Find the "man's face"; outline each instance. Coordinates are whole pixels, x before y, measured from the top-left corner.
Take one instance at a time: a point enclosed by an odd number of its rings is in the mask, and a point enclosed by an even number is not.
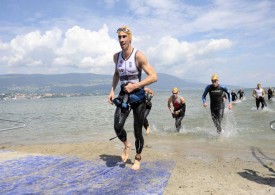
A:
[[[122,50],[125,50],[129,47],[130,43],[130,38],[128,34],[123,32],[124,31],[120,31],[118,34],[118,39]]]
[[[217,87],[219,85],[218,80],[210,80],[212,81],[212,85],[215,87]]]
[[[173,95],[176,99],[178,96],[178,91],[177,93],[173,93]]]

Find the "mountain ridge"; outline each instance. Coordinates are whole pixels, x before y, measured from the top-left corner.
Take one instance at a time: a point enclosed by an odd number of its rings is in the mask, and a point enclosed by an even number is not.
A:
[[[46,93],[44,92],[53,93],[106,93],[110,90],[112,83],[112,79],[113,75],[108,75],[89,73],[68,73],[64,74],[10,74],[0,75],[0,93],[14,92],[37,93]],[[199,89],[204,88],[206,84],[195,81],[186,80],[170,75],[163,73],[158,73],[158,81],[148,86],[152,89],[156,91],[166,91],[171,89],[176,86],[181,89]],[[142,78],[146,77],[144,73]]]

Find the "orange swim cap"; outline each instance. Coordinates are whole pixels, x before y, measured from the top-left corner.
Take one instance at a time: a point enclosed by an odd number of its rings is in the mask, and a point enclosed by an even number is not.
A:
[[[218,75],[217,74],[213,74],[211,78],[211,80],[219,80]]]
[[[180,90],[176,87],[175,86],[172,90],[172,93],[178,93],[179,91]]]

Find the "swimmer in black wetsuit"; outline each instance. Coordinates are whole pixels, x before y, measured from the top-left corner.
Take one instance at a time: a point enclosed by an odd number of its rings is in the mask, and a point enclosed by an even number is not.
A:
[[[268,96],[268,100],[270,100],[274,95],[274,91],[270,86],[269,89],[267,91]]]
[[[233,102],[237,100],[237,95],[233,89],[231,93],[232,100]]]
[[[146,108],[145,112],[144,121],[143,125],[146,130],[146,132],[147,136],[150,132],[150,127],[147,117],[148,116],[150,112],[152,107],[152,103],[151,100],[154,95],[154,92],[150,89],[146,87],[144,89],[146,93]]]
[[[239,94],[239,99],[242,100],[244,96],[244,91],[241,89],[236,93]]]
[[[219,85],[218,79],[218,75],[217,74],[213,74],[211,78],[212,84],[211,84],[206,87],[204,92],[202,96],[203,106],[206,107],[207,107],[206,98],[207,93],[209,93],[210,97],[210,107],[212,118],[213,121],[217,129],[217,132],[220,133],[222,132],[221,122],[223,117],[224,111],[225,106],[223,96],[224,92],[228,95],[228,99],[229,103],[228,108],[230,109],[232,108],[231,99],[231,95],[229,91],[226,87]]]

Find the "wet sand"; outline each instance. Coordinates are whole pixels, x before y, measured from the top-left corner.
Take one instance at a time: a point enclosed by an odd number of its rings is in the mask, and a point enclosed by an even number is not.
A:
[[[260,146],[246,146],[229,144],[223,140],[210,140],[202,141],[194,139],[184,135],[176,136],[175,135],[167,136],[155,135],[151,134],[145,137],[145,144],[142,156],[142,161],[146,162],[162,160],[171,160],[176,163],[164,192],[164,194],[257,194],[275,194],[275,151],[269,148],[265,148]],[[1,161],[18,158],[27,155],[57,155],[77,157],[87,160],[99,159],[103,155],[108,155],[117,158],[121,154],[123,147],[122,143],[117,139],[104,142],[101,141],[80,143],[70,143],[34,145],[1,145],[0,157]],[[135,152],[134,145],[134,139],[131,133],[129,133],[129,140],[132,145],[128,163],[125,165],[130,168],[134,159]]]

